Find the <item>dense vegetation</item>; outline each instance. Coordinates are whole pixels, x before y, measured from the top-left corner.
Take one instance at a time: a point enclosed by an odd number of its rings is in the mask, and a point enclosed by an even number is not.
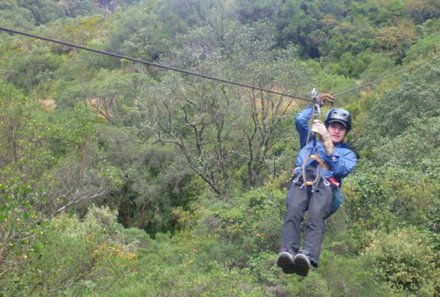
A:
[[[348,138],[360,157],[356,171],[344,182],[345,204],[328,220],[320,267],[305,278],[283,274],[275,265],[280,237],[287,183],[300,144],[292,120],[306,102],[181,74],[11,34],[0,33],[0,296],[355,296],[440,297],[440,134],[440,85],[440,2],[435,0],[230,0],[72,0],[0,0],[0,26],[11,28],[200,73],[308,98],[312,88],[337,95],[337,104],[353,111],[354,127]]]

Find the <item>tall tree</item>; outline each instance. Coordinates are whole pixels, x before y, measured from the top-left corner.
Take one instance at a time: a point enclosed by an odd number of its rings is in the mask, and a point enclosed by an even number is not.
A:
[[[274,145],[277,141],[274,137],[276,129],[293,103],[293,99],[283,99],[275,96],[197,79],[183,78],[173,74],[168,74],[161,77],[160,82],[150,81],[144,95],[145,99],[142,103],[148,127],[155,131],[159,142],[172,142],[180,151],[195,174],[205,181],[216,194],[224,194],[230,191],[232,183],[240,182],[250,187],[261,183],[263,174],[268,168],[268,159]],[[295,61],[297,55],[293,49],[282,51],[271,50],[275,41],[271,37],[272,27],[266,23],[245,26],[228,26],[225,41],[221,44],[211,30],[205,30],[206,38],[200,38],[201,31],[197,30],[183,40],[182,50],[171,59],[174,63],[178,63],[178,58],[182,57],[184,61],[188,61],[187,52],[192,54],[194,69],[220,77],[228,77],[237,81],[247,82],[256,86],[281,90],[293,90],[296,94],[310,85],[309,71]],[[200,53],[202,48],[211,48],[203,57],[193,54]],[[246,174],[240,175],[241,168],[245,168]],[[243,70],[239,73],[236,72],[237,67]]]

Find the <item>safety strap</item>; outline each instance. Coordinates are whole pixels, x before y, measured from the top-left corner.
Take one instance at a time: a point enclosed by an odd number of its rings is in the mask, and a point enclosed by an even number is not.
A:
[[[309,159],[313,159],[317,161],[324,168],[329,169],[322,160],[320,160],[318,156],[312,153],[316,151],[316,136],[314,132],[313,134],[310,128],[306,141],[307,145],[311,136],[312,138],[312,142],[313,146],[312,151],[308,158],[303,162],[302,170],[302,174],[304,183],[303,185],[312,186],[317,183],[321,176],[321,167],[318,166],[318,171],[315,180],[307,180],[306,169],[307,164]],[[312,125],[313,119],[317,119],[321,111],[320,108],[318,93],[315,88],[312,90],[313,108],[313,117],[310,121],[310,126]]]
[[[314,185],[318,182],[321,177],[321,172],[322,168],[324,168],[328,170],[328,166],[316,155],[315,154],[311,154],[304,162],[302,167],[303,185],[309,186],[313,186]],[[316,176],[314,180],[307,180],[306,167],[310,159],[316,160],[320,166],[318,166]]]
[[[329,170],[329,168],[326,163],[323,163],[325,162],[321,160],[317,155],[313,154],[312,154],[308,157],[318,162],[319,164],[320,165],[327,170]]]

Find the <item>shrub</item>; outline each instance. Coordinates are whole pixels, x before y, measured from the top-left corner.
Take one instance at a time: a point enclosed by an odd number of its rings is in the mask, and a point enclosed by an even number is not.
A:
[[[377,278],[381,281],[388,282],[395,292],[404,292],[409,296],[426,297],[431,296],[435,296],[435,287],[440,275],[440,271],[435,264],[435,254],[431,247],[426,244],[428,240],[425,234],[413,228],[409,228],[396,231],[389,234],[379,233],[378,235],[367,249],[365,253],[371,259]]]
[[[19,282],[22,288],[21,294],[25,295],[58,296],[75,296],[82,295],[92,292],[106,292],[123,280],[130,267],[134,266],[137,260],[136,248],[137,242],[126,243],[121,227],[116,221],[116,214],[107,209],[91,207],[83,220],[64,214],[54,218],[48,224],[45,235],[39,242],[39,255],[32,258],[27,267],[20,276]]]
[[[22,273],[26,268],[31,258],[39,255],[38,238],[44,234],[45,226],[41,217],[32,207],[32,202],[38,195],[32,192],[27,185],[19,184],[14,184],[6,185],[0,184],[0,296],[9,296],[16,295],[22,286],[20,282]]]

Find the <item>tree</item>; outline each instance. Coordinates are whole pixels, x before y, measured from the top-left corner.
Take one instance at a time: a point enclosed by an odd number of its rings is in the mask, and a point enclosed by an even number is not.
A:
[[[0,18],[2,21],[2,25],[7,26],[12,28],[19,27],[23,28],[30,29],[36,24],[31,11],[25,8],[21,7],[17,5],[17,1],[13,0],[4,0],[0,2]]]
[[[167,34],[164,24],[154,12],[155,5],[153,1],[147,5],[142,5],[131,7],[123,12],[122,16],[118,19],[115,29],[111,31],[107,48],[111,51],[122,54],[139,58],[143,60],[157,60],[162,53],[168,48],[168,42],[172,35]]]
[[[222,194],[231,189],[228,168],[231,160],[226,152],[231,149],[229,142],[229,134],[233,132],[230,125],[226,126],[227,122],[233,125],[236,116],[231,115],[229,111],[240,107],[233,104],[223,90],[217,90],[224,96],[218,97],[215,93],[215,89],[211,89],[206,84],[194,82],[192,84],[195,88],[185,88],[179,78],[172,76],[161,79],[165,86],[177,86],[168,91],[158,84],[148,91],[151,99],[145,105],[145,112],[148,112],[148,126],[155,131],[159,142],[170,142],[177,146],[194,173],[204,180],[215,193]],[[183,97],[169,96],[173,91]]]
[[[362,24],[360,27],[349,22],[341,22],[333,28],[330,32],[329,42],[321,47],[321,52],[335,58],[339,58],[343,55],[350,55],[348,54],[357,55],[371,48],[374,48],[375,42],[374,36],[375,32],[374,28],[367,24]]]
[[[12,37],[11,36],[9,45],[7,45],[6,52],[0,59],[1,66],[0,74],[3,79],[12,83],[17,87],[23,90],[28,94],[52,79],[56,70],[61,64],[62,59],[51,52],[49,47],[40,43],[36,43],[32,40],[18,40]]]
[[[45,188],[47,195],[47,200],[44,205],[44,212],[50,216],[54,215],[67,210],[72,207],[77,207],[86,206],[93,202],[99,201],[105,197],[114,189],[121,184],[120,173],[118,169],[113,167],[104,157],[97,146],[97,133],[99,129],[99,124],[97,116],[92,112],[90,107],[83,103],[78,103],[74,111],[63,114],[57,119],[51,140],[52,144],[51,148],[59,158],[57,165],[50,168],[50,173],[46,182],[50,182],[50,187]]]
[[[427,240],[426,235],[419,231],[413,228],[407,228],[386,234],[380,234],[368,248],[366,251],[367,255],[371,257],[376,272],[379,279],[389,283],[396,293],[404,292],[409,296],[435,296],[438,291],[436,287],[436,281],[439,276],[439,271],[435,261],[437,260],[434,252],[429,245],[424,244]]]
[[[417,24],[420,24],[429,19],[434,19],[440,17],[440,5],[438,1],[432,0],[405,0],[404,3],[405,9]]]
[[[30,120],[29,113],[30,113],[29,100],[17,89],[11,85],[6,83],[0,83],[0,133],[2,141],[1,144],[1,152],[0,166],[3,167],[11,163],[18,162],[22,156],[21,151],[24,144],[24,132],[29,124]]]
[[[19,6],[27,9],[31,11],[35,21],[35,25],[39,26],[39,25],[47,23],[62,17],[64,17],[64,12],[61,8],[55,1],[47,0],[38,0],[34,1],[24,0],[18,0],[17,3]]]
[[[255,1],[243,0],[239,0],[235,2],[235,9],[237,12],[239,21],[245,24],[251,23],[264,20],[271,21],[275,21],[278,16],[279,16],[282,5],[282,1],[269,1],[263,0]]]
[[[16,283],[22,275],[31,258],[39,253],[38,246],[35,244],[44,231],[44,218],[31,206],[39,199],[39,193],[33,192],[28,185],[18,182],[18,183],[6,185],[0,182],[0,293],[2,294],[17,287]]]
[[[159,82],[151,81],[144,92],[146,100],[142,103],[148,127],[154,131],[159,142],[171,142],[179,149],[193,172],[206,182],[215,193],[224,195],[230,191],[232,181],[241,181],[249,187],[262,183],[263,172],[267,169],[272,149],[277,142],[275,138],[276,128],[292,106],[293,99],[283,99],[276,96],[205,82],[198,79],[184,78],[171,74],[162,75]],[[202,39],[198,30],[181,41],[191,46],[190,52],[198,53],[200,48],[214,48],[197,64],[189,63],[218,77],[227,76],[238,81],[254,81],[260,87],[283,89],[285,85],[287,90],[303,89],[310,83],[305,81],[309,77],[307,70],[295,63],[295,51],[291,49],[284,51],[272,51],[271,27],[264,23],[237,28],[233,25],[227,28],[224,43],[220,43],[207,29],[204,33],[208,36]],[[178,57],[186,57],[188,46],[182,45],[182,52],[176,52],[171,61],[179,61]],[[239,173],[240,168],[246,168],[246,173],[243,177]],[[227,54],[226,64],[222,59],[222,53]],[[244,70],[239,74],[234,70],[238,67]],[[247,148],[243,148],[243,140]],[[296,79],[293,83],[292,76]]]
[[[397,136],[410,126],[413,120],[438,116],[439,112],[435,94],[439,88],[437,83],[440,73],[435,64],[439,62],[434,60],[434,63],[420,67],[402,76],[398,85],[389,92],[382,95],[378,103],[373,98],[364,102],[371,110],[371,114],[361,125],[369,127],[368,131],[364,131],[364,135],[358,142],[360,146],[366,149],[377,146],[377,139],[384,142],[391,136]],[[371,145],[368,141],[374,140],[376,145]],[[392,83],[387,82],[389,86]]]
[[[411,45],[415,43],[416,35],[416,29],[414,24],[404,22],[400,22],[395,26],[379,28],[376,33],[376,46],[378,51],[385,52],[390,56],[396,59],[399,63],[405,55],[407,50]]]
[[[33,253],[25,253],[29,261],[21,269],[15,278],[11,276],[3,282],[0,292],[7,295],[22,296],[40,295],[49,296],[59,296],[60,294],[68,296],[96,294],[102,294],[119,287],[136,265],[138,258],[138,244],[150,244],[148,236],[134,230],[125,229],[116,222],[116,212],[112,211],[107,208],[90,207],[83,219],[67,214],[62,214],[45,223],[44,231],[35,242],[35,245],[24,245],[29,249],[33,248],[39,250]]]

